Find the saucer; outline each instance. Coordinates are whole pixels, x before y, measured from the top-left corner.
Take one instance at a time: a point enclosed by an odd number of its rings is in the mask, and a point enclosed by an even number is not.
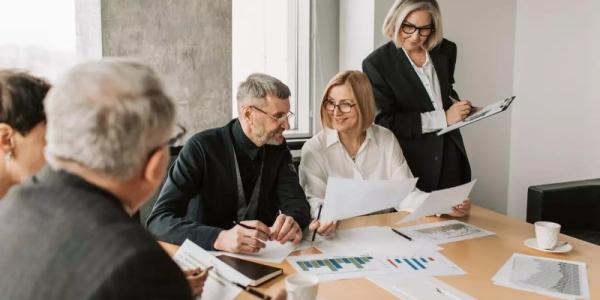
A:
[[[536,238],[531,238],[526,240],[525,239],[524,243],[527,247],[540,251],[551,253],[565,253],[570,251],[574,248],[568,243],[566,244],[556,248],[552,250],[549,250],[538,247],[538,246]],[[558,241],[558,244],[562,243],[562,241]]]

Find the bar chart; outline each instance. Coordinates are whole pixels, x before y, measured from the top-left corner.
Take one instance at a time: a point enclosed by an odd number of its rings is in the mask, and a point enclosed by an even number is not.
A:
[[[341,257],[329,258],[298,261],[295,263],[304,271],[309,271],[312,269],[326,268],[333,272],[337,272],[341,270],[346,270],[352,267],[354,267],[350,269],[365,269],[365,265],[374,258],[370,256],[364,256],[360,257]]]
[[[424,270],[428,268],[429,263],[436,262],[435,258],[430,256],[426,257],[409,257],[411,258],[403,257],[387,258],[386,260],[392,267],[396,268],[400,268],[405,266],[415,271]]]

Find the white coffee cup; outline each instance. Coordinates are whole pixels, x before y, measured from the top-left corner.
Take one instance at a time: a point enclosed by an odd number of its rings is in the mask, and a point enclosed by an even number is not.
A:
[[[285,280],[285,283],[287,291],[287,300],[315,300],[317,295],[318,289],[319,280],[317,276],[310,274],[306,274],[299,273],[288,276]]]
[[[557,243],[561,225],[557,223],[545,221],[539,221],[534,223],[535,227],[535,231],[538,247],[545,249],[552,249]]]

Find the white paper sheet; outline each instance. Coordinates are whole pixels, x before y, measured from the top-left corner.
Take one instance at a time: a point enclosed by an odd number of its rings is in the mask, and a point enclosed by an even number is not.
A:
[[[182,270],[186,270],[194,268],[200,268],[205,269],[211,266],[214,268],[214,271],[210,271],[201,296],[201,300],[210,299],[231,299],[241,292],[240,288],[222,281],[213,273],[217,273],[229,280],[244,285],[248,285],[251,280],[236,270],[220,260],[189,240],[185,241],[173,256],[173,260],[177,263]]]
[[[386,209],[398,207],[402,201],[412,192],[416,184],[417,178],[407,179],[385,180],[360,180],[330,177],[328,179],[325,197],[320,219],[324,221],[340,220],[370,213]]]
[[[390,227],[370,226],[350,229],[338,230],[332,238],[322,239],[316,243],[315,247],[325,254],[338,255],[363,253],[378,254],[399,254],[412,255],[416,253],[437,251],[442,249],[429,241],[410,241],[403,237],[393,232]]]
[[[396,223],[399,224],[409,222],[425,216],[452,212],[452,207],[462,203],[469,195],[477,180],[475,179],[468,183],[451,188],[434,191],[430,193],[426,200],[411,213],[398,222]]]
[[[413,300],[472,300],[476,299],[445,283],[432,277],[397,276],[384,275],[386,276],[377,275],[366,278],[395,296],[402,299]]]
[[[401,275],[412,276],[427,276],[464,275],[465,273],[462,269],[438,252],[423,253],[409,256],[403,255],[372,255],[368,254],[356,255],[331,255],[325,254],[302,256],[295,256],[286,258],[291,266],[299,272],[308,273],[316,275],[323,281],[362,277],[388,274],[391,276]]]
[[[427,241],[438,245],[453,242],[464,240],[477,238],[495,234],[495,233],[488,231],[470,224],[465,223],[457,220],[448,220],[446,221],[418,225],[407,227],[395,228],[399,231],[405,234],[413,239],[413,241]]]
[[[273,263],[279,263],[283,262],[286,257],[292,252],[296,250],[296,246],[289,242],[285,243],[283,245],[276,241],[266,241],[265,243],[266,247],[262,249],[257,253],[251,254],[244,254],[232,253],[220,251],[212,251],[211,253],[215,255],[226,255],[240,258],[245,259],[249,259],[268,262]]]
[[[492,279],[495,284],[507,287],[541,294],[562,299],[590,298],[587,274],[586,263],[533,256],[515,253],[499,270]]]

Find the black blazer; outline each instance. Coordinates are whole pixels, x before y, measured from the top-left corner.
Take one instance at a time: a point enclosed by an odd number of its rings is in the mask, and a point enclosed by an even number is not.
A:
[[[187,238],[206,249],[212,250],[214,242],[221,231],[233,227],[233,221],[237,219],[238,197],[233,145],[232,127],[237,118],[223,127],[208,130],[195,134],[186,142],[177,159],[170,168],[167,179],[156,202],[152,212],[147,221],[148,228],[158,239],[175,244],[182,244]],[[285,142],[281,145],[265,145],[264,167],[256,218],[268,226],[272,225],[279,211],[293,218],[303,228],[307,226],[310,218],[310,209],[304,193],[299,183],[298,176],[291,160],[291,155]]]
[[[371,53],[363,62],[362,66],[372,85],[378,112],[375,122],[389,129],[394,133],[398,140],[412,172],[415,177],[419,177],[418,187],[423,191],[437,190],[440,180],[444,147],[456,146],[464,158],[463,168],[467,175],[462,181],[470,180],[470,167],[460,131],[457,130],[439,137],[434,133],[423,134],[420,113],[435,110],[425,88],[412,66],[407,56],[401,48],[397,48],[393,42],[389,42]],[[448,109],[453,104],[448,96],[459,97],[453,88],[456,57],[456,45],[452,42],[444,39],[440,44],[429,52],[439,81],[444,110]]]
[[[0,204],[0,299],[41,299],[58,300],[83,299],[192,299],[191,291],[180,269],[158,244],[154,238],[135,220],[126,214],[122,205],[114,196],[74,175],[62,171],[56,172],[47,167],[29,181],[20,186],[13,187]]]

